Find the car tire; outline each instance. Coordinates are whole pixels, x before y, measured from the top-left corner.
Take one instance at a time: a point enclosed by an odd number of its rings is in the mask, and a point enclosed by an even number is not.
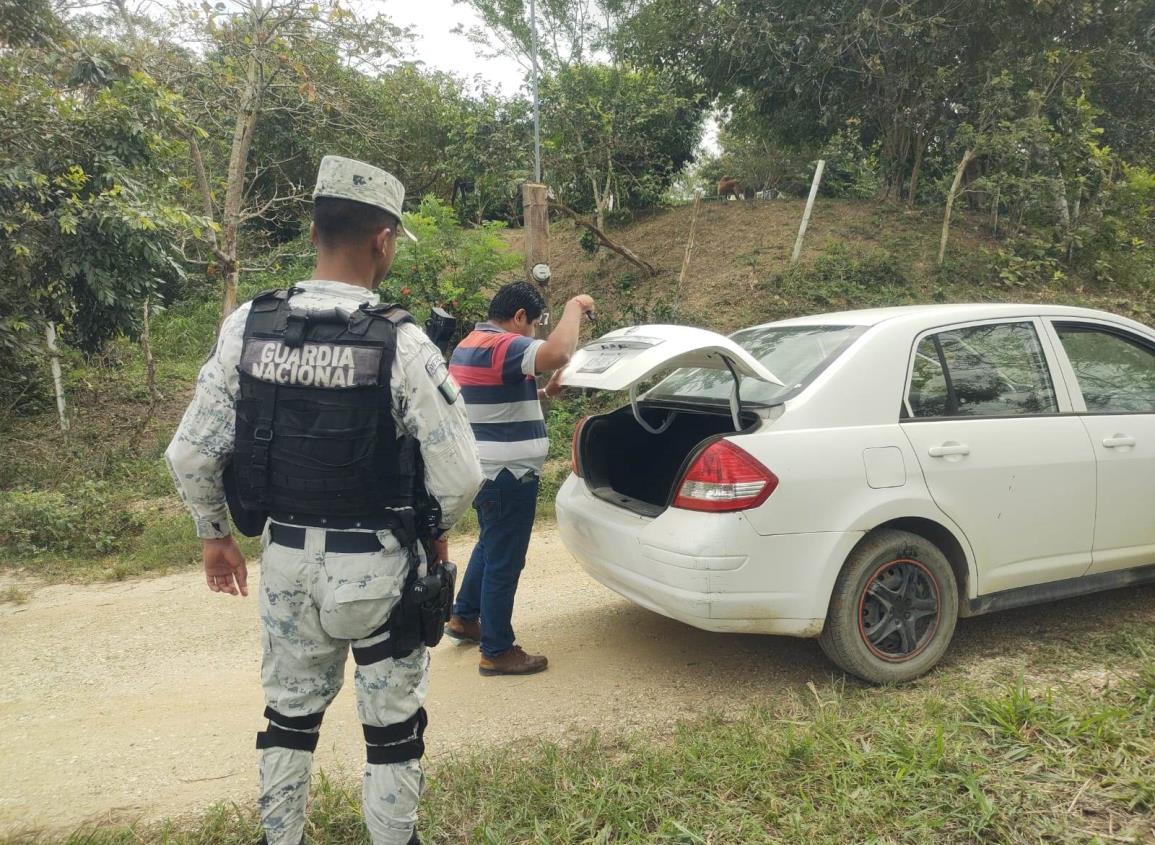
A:
[[[921,536],[900,530],[884,529],[871,534],[858,545],[846,561],[833,587],[826,623],[818,641],[826,655],[843,670],[872,684],[900,683],[911,680],[930,670],[940,659],[951,642],[958,616],[958,588],[950,562],[936,545]]]

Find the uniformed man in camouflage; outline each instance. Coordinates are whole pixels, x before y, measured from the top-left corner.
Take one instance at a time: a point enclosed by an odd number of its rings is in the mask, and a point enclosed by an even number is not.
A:
[[[393,612],[409,580],[427,574],[426,556],[413,535],[415,487],[441,508],[428,548],[445,560],[444,534],[469,505],[482,480],[476,446],[463,406],[438,349],[403,312],[381,308],[374,290],[390,271],[398,231],[412,238],[400,223],[404,186],[383,169],[331,155],[321,162],[316,186],[312,236],[319,257],[312,278],[286,291],[269,292],[242,306],[223,323],[216,347],[199,374],[196,393],[165,455],[201,539],[207,585],[213,592],[248,595],[246,561],[230,533],[222,476],[233,472],[241,501],[269,512],[262,542],[260,609],[264,629],[262,675],[269,725],[260,735],[260,815],[269,845],[302,843],[312,758],[324,712],[341,688],[349,649],[356,660],[357,707],[368,747],[363,789],[365,819],[374,845],[417,844],[417,806],[423,783],[421,765],[429,659],[424,645],[399,655]]]

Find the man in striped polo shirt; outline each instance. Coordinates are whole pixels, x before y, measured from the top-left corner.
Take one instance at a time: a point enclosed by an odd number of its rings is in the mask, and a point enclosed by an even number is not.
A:
[[[535,516],[540,475],[549,447],[540,400],[561,390],[555,376],[568,363],[576,348],[583,315],[594,310],[594,300],[585,294],[571,298],[547,341],[535,339],[535,331],[547,304],[537,288],[526,281],[504,285],[491,300],[487,322],[481,323],[455,348],[449,371],[460,387],[477,444],[485,481],[474,501],[481,533],[464,575],[446,634],[459,642],[480,642],[482,675],[533,674],[547,668],[546,657],[528,654],[516,643],[511,621],[515,593],[526,555]],[[536,387],[535,374],[554,371],[555,375],[543,391]]]

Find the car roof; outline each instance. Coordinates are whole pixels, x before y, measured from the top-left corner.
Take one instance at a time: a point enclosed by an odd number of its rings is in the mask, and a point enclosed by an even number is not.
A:
[[[1132,320],[1099,310],[1061,305],[972,303],[974,304],[939,304],[890,307],[818,314],[761,324],[756,328],[816,325],[833,325],[870,327],[890,322],[912,328],[926,327],[977,320],[1042,316],[1096,318],[1141,325]]]

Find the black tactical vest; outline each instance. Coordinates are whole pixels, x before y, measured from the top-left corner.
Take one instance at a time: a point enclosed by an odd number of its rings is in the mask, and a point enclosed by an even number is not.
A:
[[[240,390],[236,405],[236,437],[233,461],[239,500],[245,508],[297,515],[331,517],[374,517],[387,508],[410,507],[413,502],[417,455],[416,442],[409,436],[398,437],[391,406],[390,377],[396,350],[396,332],[401,324],[414,321],[407,312],[391,306],[362,306],[350,313],[339,309],[311,312],[291,308],[290,298],[299,289],[264,291],[253,300],[246,324],[239,370]]]

